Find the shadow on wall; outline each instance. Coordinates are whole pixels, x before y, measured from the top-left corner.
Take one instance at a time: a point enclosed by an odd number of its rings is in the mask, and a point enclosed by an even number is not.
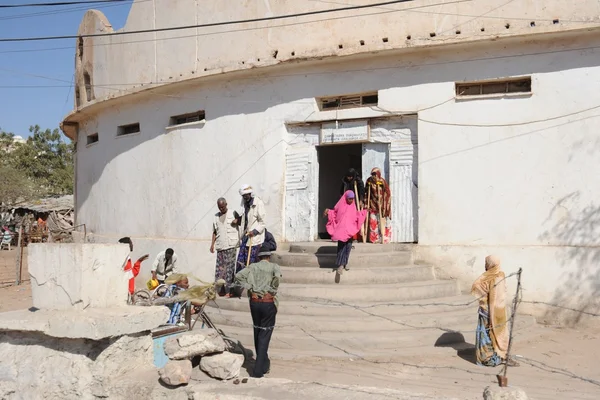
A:
[[[575,325],[581,322],[586,317],[600,318],[600,247],[597,243],[600,236],[600,205],[591,204],[585,207],[577,214],[568,211],[575,208],[580,196],[580,192],[574,192],[559,200],[550,213],[547,220],[558,220],[554,226],[540,236],[541,241],[569,244],[564,246],[557,264],[564,266],[575,266],[566,275],[564,281],[554,295],[550,304],[542,303],[550,307],[544,316],[549,320],[562,320],[568,325]],[[560,213],[564,214],[562,218],[558,217]]]
[[[487,42],[483,45],[469,45],[471,60],[465,60],[465,54],[455,48],[437,51],[434,59],[385,57],[370,63],[351,61],[325,66],[268,68],[273,73],[264,77],[234,78],[230,75],[205,80],[203,84],[174,95],[157,94],[149,99],[114,108],[84,128],[78,150],[77,211],[86,203],[95,185],[102,180],[111,182],[115,189],[102,193],[104,203],[112,205],[97,210],[97,214],[109,219],[122,218],[124,212],[109,211],[117,204],[126,208],[129,198],[152,199],[154,206],[131,210],[126,220],[113,221],[114,226],[129,226],[140,220],[147,221],[147,236],[164,231],[165,221],[176,220],[181,213],[192,214],[201,225],[208,225],[216,208],[213,201],[238,182],[234,179],[244,179],[264,175],[264,169],[271,165],[264,160],[273,149],[283,146],[284,120],[302,120],[316,110],[311,100],[316,97],[447,82],[490,79],[507,76],[516,76],[598,66],[598,53],[590,50],[572,57],[551,53],[539,54],[540,45],[532,45],[507,50],[504,44],[496,46]],[[195,111],[199,108],[206,110],[207,123],[201,128],[182,128],[167,133],[165,129],[170,116]],[[140,122],[142,133],[116,139],[117,126]],[[99,142],[86,149],[84,135],[98,132]],[[195,187],[180,191],[171,189],[179,186],[169,182],[183,180],[194,183]],[[211,210],[199,210],[196,206],[210,199]],[[197,160],[204,160],[212,164],[198,168]],[[274,196],[281,188],[263,188]],[[447,97],[454,96],[454,87],[449,83]],[[305,100],[285,108],[278,106],[300,100]],[[141,178],[149,183],[145,186],[135,185]],[[219,171],[223,179],[215,179],[213,171]],[[520,53],[539,53],[526,57]],[[103,176],[108,167],[109,173]]]

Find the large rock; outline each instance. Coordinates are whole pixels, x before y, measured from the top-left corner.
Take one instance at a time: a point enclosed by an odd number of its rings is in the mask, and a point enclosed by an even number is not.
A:
[[[204,329],[202,330],[185,333],[174,338],[168,339],[165,343],[165,352],[169,358],[173,360],[190,359],[197,356],[201,356],[225,351],[226,345],[222,338],[216,330],[212,329]]]
[[[505,387],[493,386],[489,386],[484,389],[483,398],[485,400],[528,400],[526,393],[522,390],[516,387]]]
[[[244,361],[244,356],[227,352],[204,356],[200,359],[200,368],[210,376],[214,378],[225,380],[232,379],[238,377]]]
[[[189,383],[191,377],[192,369],[192,362],[189,360],[170,360],[163,368],[158,371],[161,381],[167,385],[172,386],[177,386]]]
[[[92,400],[100,398],[141,398],[139,397],[119,397],[114,390],[114,381],[123,381],[124,377],[129,377],[133,374],[147,369],[155,376],[156,372],[153,362],[153,342],[150,334],[127,335],[99,340],[54,338],[38,332],[0,332],[0,399],[36,399]]]

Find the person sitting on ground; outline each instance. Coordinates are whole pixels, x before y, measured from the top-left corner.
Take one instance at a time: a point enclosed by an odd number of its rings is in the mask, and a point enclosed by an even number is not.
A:
[[[166,279],[164,284],[160,286],[156,289],[157,296],[169,298],[177,296],[189,288],[189,280],[186,274],[175,273],[171,275]],[[182,312],[187,302],[185,301],[169,304],[168,307],[171,311],[167,324],[179,324],[184,322]]]
[[[129,275],[129,294],[133,295],[135,291],[135,279],[138,275],[140,271],[141,267],[141,263],[149,258],[149,255],[147,254],[141,257],[132,265],[131,256],[132,251],[133,253],[133,243],[130,237],[123,237],[117,242],[124,244],[129,244],[130,253],[127,257],[123,270]]]
[[[164,251],[158,254],[152,266],[151,272],[152,274],[152,278],[156,280],[161,284],[165,283],[165,281],[170,275],[178,272],[176,265],[177,261],[177,255],[175,254],[173,249],[169,248]]]
[[[9,229],[9,228],[5,226],[1,229],[3,230],[3,234],[1,238],[1,243],[4,245],[8,245],[9,250],[13,239],[13,234]],[[0,249],[1,251],[1,247],[0,245]]]

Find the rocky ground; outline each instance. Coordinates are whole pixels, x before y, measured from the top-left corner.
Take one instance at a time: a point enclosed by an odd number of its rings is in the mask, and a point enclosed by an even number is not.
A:
[[[14,284],[16,276],[16,270],[17,250],[13,247],[10,251],[5,249],[0,250],[0,287],[2,287]],[[29,277],[27,269],[27,252],[25,248],[23,252],[22,275],[22,280],[27,281],[29,280]]]

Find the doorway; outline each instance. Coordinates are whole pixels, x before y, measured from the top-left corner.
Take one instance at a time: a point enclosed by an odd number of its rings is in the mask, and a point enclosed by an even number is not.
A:
[[[333,208],[341,196],[340,191],[343,177],[350,168],[354,168],[360,175],[362,170],[362,143],[356,144],[317,146],[317,152],[319,168],[318,211],[319,220],[318,227],[318,235],[320,239],[330,239],[330,235],[326,232],[326,218],[321,217],[326,208]]]

